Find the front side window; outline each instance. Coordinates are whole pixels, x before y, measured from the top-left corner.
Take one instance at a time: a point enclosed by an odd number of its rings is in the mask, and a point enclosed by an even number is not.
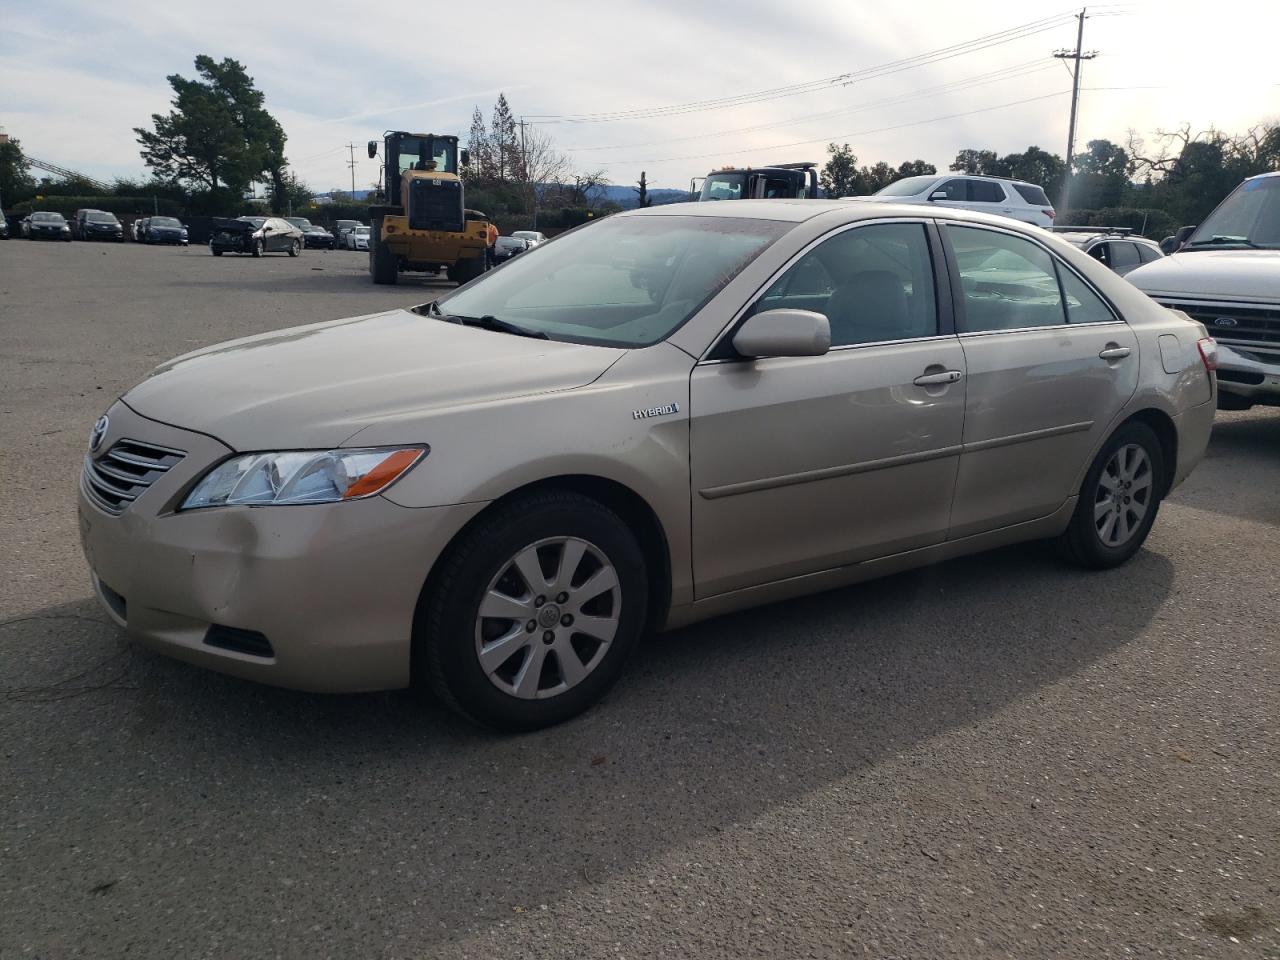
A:
[[[819,244],[793,265],[766,291],[751,312],[785,308],[810,310],[826,315],[830,324],[833,347],[934,336],[938,331],[937,308],[931,257],[924,225],[917,223],[873,224],[846,230]]]
[[[935,187],[930,194],[931,199],[938,191],[946,192],[946,201],[967,201],[971,198],[970,189],[970,181],[963,178],[953,178]]]
[[[948,225],[946,229],[955,253],[962,291],[963,317],[962,331],[985,332],[1057,325],[1065,323],[1064,308],[1053,260],[1043,248],[1021,237],[982,228]]]
[[[651,216],[616,216],[601,220],[537,246],[465,288],[438,301],[442,313],[461,318],[493,317],[554,339],[622,347],[643,347],[663,340],[682,325],[759,254],[795,225],[789,223],[751,218],[659,215]]]
[[[1003,188],[997,183],[989,181],[974,180],[969,181],[970,201],[979,202],[1000,203],[1006,199]]]
[[[1137,247],[1139,256],[1142,263],[1148,263],[1162,258],[1163,254],[1157,247],[1146,244],[1138,244]]]

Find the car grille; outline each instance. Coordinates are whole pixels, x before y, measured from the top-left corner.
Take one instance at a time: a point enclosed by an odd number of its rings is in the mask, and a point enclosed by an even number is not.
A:
[[[96,505],[106,512],[117,515],[122,512],[139,496],[185,456],[185,452],[128,439],[120,439],[100,458],[86,458],[83,476],[85,492]]]
[[[1217,304],[1167,300],[1161,299],[1162,305],[1185,312],[1194,319],[1204,324],[1214,338],[1224,344],[1264,350],[1271,352],[1280,352],[1280,306],[1260,306],[1229,304]]]

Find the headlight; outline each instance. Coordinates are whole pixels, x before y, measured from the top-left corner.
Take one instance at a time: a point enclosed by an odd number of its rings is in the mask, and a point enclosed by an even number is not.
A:
[[[427,455],[429,447],[414,447],[261,453],[239,456],[223,462],[206,474],[182,504],[182,510],[227,505],[255,505],[328,503],[372,496],[387,488]]]

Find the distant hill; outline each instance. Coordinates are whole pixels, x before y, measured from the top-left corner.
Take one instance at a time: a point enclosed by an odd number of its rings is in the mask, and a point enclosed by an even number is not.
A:
[[[632,209],[638,205],[638,194],[633,186],[609,185],[596,188],[596,195],[600,200],[618,203],[623,209]],[[660,205],[676,202],[682,202],[689,199],[688,191],[684,190],[665,188],[655,188],[648,191],[654,205]]]

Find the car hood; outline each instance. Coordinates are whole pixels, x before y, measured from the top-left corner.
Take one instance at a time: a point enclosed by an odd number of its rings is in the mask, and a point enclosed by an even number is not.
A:
[[[1280,302],[1280,250],[1204,250],[1180,252],[1142,266],[1126,275],[1127,280],[1149,295],[1183,296],[1212,299]]]
[[[574,388],[591,383],[626,351],[620,349],[541,340],[464,326],[402,310],[287,329],[220,344],[176,358],[160,366],[122,398],[133,410],[152,419],[212,435],[236,450],[338,447],[369,423],[412,418],[429,411]],[[424,438],[405,436],[404,442],[418,442]]]

